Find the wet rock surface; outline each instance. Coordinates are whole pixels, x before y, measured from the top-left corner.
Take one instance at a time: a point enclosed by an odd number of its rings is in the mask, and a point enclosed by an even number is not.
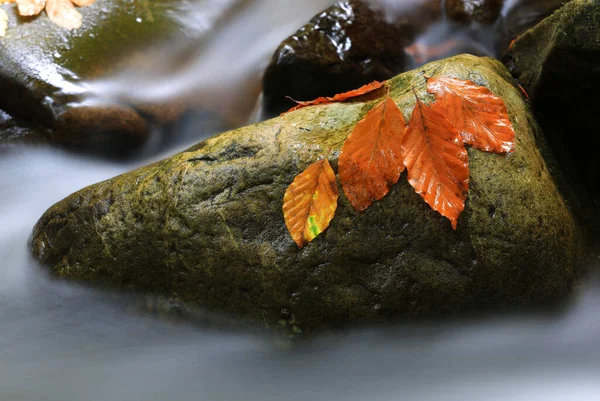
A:
[[[52,206],[38,221],[31,238],[32,253],[57,276],[119,288],[136,289],[172,297],[216,311],[307,334],[362,324],[457,314],[473,310],[555,304],[568,296],[577,276],[575,267],[579,259],[579,230],[554,183],[535,142],[540,138],[537,126],[504,67],[495,60],[464,55],[430,64],[392,79],[390,93],[408,119],[415,102],[411,86],[426,100],[423,74],[456,76],[488,87],[506,102],[516,133],[516,152],[507,156],[469,150],[470,192],[456,232],[447,220],[429,208],[406,181],[405,173],[387,197],[362,213],[355,212],[343,194],[340,198],[338,209],[330,227],[306,247],[299,249],[288,234],[281,211],[284,192],[295,176],[315,160],[327,154],[335,169],[342,142],[356,124],[374,104],[374,100],[309,107],[254,125],[223,133],[162,161],[83,189]]]
[[[462,23],[475,22],[483,24],[492,24],[499,17],[504,1],[502,0],[445,0],[445,11],[448,18]]]
[[[375,80],[384,80],[406,70],[410,62],[403,48],[413,41],[416,34],[426,28],[428,23],[437,19],[440,15],[439,1],[428,0],[415,9],[398,15],[391,10],[384,10],[371,7],[366,2],[353,0],[341,2],[331,7],[315,17],[307,24],[281,43],[272,58],[263,78],[263,106],[266,116],[276,115],[288,109],[295,104],[286,97],[298,100],[308,100],[323,96],[329,96],[355,88]],[[383,11],[387,11],[384,17]]]
[[[98,151],[98,142],[108,145],[107,152],[117,149],[132,149],[140,146],[149,136],[149,131],[141,116],[129,106],[112,105],[106,108],[97,104],[92,107],[72,107],[83,102],[86,89],[81,85],[82,81],[97,78],[118,68],[121,62],[149,43],[183,35],[183,29],[168,12],[178,2],[167,0],[159,1],[137,0],[120,1],[104,0],[79,10],[83,17],[83,26],[79,29],[69,31],[54,25],[44,13],[34,18],[26,19],[17,16],[16,5],[7,8],[10,18],[6,37],[2,38],[0,49],[0,107],[23,125],[34,125],[50,132],[49,141],[72,147]],[[69,121],[73,125],[66,126],[63,121]]]
[[[600,89],[600,3],[593,0],[573,0],[517,39],[512,49],[510,64],[515,75],[530,95],[535,115],[548,138],[548,142],[571,180],[581,184],[596,197],[600,196],[600,161],[596,154],[600,141],[595,133],[600,123],[600,104],[597,97]]]

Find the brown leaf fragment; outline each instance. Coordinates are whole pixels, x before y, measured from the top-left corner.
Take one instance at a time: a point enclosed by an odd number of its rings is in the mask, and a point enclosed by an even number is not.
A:
[[[504,101],[485,87],[477,85],[471,81],[447,77],[428,78],[427,87],[428,92],[436,95],[436,100],[431,107],[439,113],[444,115],[460,133],[465,143],[483,151],[499,153],[505,153],[514,151],[514,130],[510,121]]]
[[[38,15],[44,8],[46,4],[46,0],[16,0],[19,15],[24,16],[31,16]]]
[[[70,0],[46,0],[46,13],[52,22],[66,29],[75,29],[80,27],[82,22],[82,16],[75,8]]]
[[[334,95],[333,97],[320,97],[316,99],[309,101],[298,101],[291,99],[298,104],[298,105],[290,109],[285,113],[297,110],[308,106],[342,101],[355,97],[361,96],[368,93],[372,92],[382,87],[384,83],[378,81],[374,81],[370,83],[365,85],[364,85],[359,88],[349,91]]]
[[[409,182],[431,207],[450,220],[453,228],[456,229],[458,218],[463,209],[467,195],[469,182],[468,155],[459,133],[445,117],[422,102],[418,98],[406,133],[403,138],[402,145],[402,153],[404,164],[408,171],[408,178]]]
[[[88,6],[93,4],[96,0],[71,0],[76,6],[83,7]]]
[[[371,109],[361,121],[360,120],[345,142],[339,157],[338,166],[340,181],[347,198],[356,210],[363,210],[371,206],[374,201],[382,199],[389,191],[392,185],[397,182],[404,167],[402,160],[401,145],[403,136],[406,130],[406,125],[402,113],[389,94],[385,99]]]
[[[334,171],[326,158],[314,163],[297,176],[287,189],[284,196],[282,208],[286,225],[293,239],[300,248],[307,244],[327,228],[336,211],[339,194]]]

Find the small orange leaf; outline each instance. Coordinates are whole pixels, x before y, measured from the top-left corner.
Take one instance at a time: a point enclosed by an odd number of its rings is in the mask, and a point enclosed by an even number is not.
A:
[[[290,184],[285,193],[282,208],[286,225],[294,241],[301,248],[317,236],[327,228],[336,211],[339,194],[334,171],[326,158],[314,163],[301,173],[295,177],[294,181]]]
[[[467,195],[469,179],[468,156],[460,134],[444,116],[422,102],[418,98],[405,135],[402,141],[402,155],[404,163],[408,171],[408,178],[409,182],[431,207],[450,220],[453,228],[456,229],[458,218],[463,209]]]
[[[447,77],[428,78],[427,91],[436,95],[436,100],[431,107],[439,113],[444,115],[460,133],[465,143],[483,151],[502,153],[514,151],[514,132],[504,101],[489,90],[470,81]]]
[[[374,201],[382,199],[389,191],[391,186],[397,182],[401,173],[404,169],[401,151],[401,142],[406,129],[406,125],[402,113],[389,94],[384,100],[371,109],[361,121],[360,120],[345,142],[339,157],[338,166],[340,181],[344,191],[350,202],[356,210],[363,210],[372,205]]]
[[[357,97],[369,93],[378,89],[382,87],[384,83],[376,81],[372,82],[362,86],[360,88],[338,94],[337,94],[332,97],[320,97],[316,99],[309,101],[298,101],[291,99],[298,104],[298,105],[288,110],[286,113],[309,106],[313,105],[329,103],[341,101],[346,100],[350,98]]]

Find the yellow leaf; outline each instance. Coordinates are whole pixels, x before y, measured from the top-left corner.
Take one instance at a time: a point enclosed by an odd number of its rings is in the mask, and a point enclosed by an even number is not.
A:
[[[71,0],[74,4],[80,7],[88,6],[94,3],[97,0]]]
[[[301,173],[295,177],[294,181],[290,184],[285,193],[282,208],[286,225],[294,241],[301,248],[317,236],[327,228],[336,211],[339,193],[334,172],[328,160],[324,158],[314,163]]]
[[[16,0],[17,5],[18,9],[19,15],[24,16],[33,16],[39,14],[44,8],[46,4],[46,0]]]
[[[8,21],[8,16],[5,10],[1,9],[0,10],[0,37],[1,37],[5,36],[6,32],[7,25]]]

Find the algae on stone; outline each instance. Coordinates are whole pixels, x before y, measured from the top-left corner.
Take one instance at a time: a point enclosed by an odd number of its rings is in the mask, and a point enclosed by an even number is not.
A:
[[[294,329],[310,333],[370,322],[385,322],[424,317],[447,316],[475,309],[528,306],[557,303],[568,295],[576,277],[575,266],[578,260],[578,229],[554,183],[536,145],[537,128],[505,68],[496,60],[465,55],[435,62],[391,79],[391,95],[408,119],[414,105],[413,84],[423,100],[431,101],[433,96],[426,94],[424,76],[449,75],[483,84],[505,100],[516,134],[516,151],[506,156],[469,149],[471,180],[466,207],[454,232],[447,220],[431,209],[402,177],[387,196],[362,213],[355,212],[344,195],[340,196],[338,210],[328,229],[303,249],[298,249],[286,229],[281,209],[284,191],[296,175],[332,148],[329,158],[335,170],[343,141],[375,102],[349,102],[309,107],[260,123],[217,135],[170,158],[80,190],[51,207],[36,224],[31,243],[33,254],[56,275],[96,284],[153,292],[272,326],[291,321]]]

